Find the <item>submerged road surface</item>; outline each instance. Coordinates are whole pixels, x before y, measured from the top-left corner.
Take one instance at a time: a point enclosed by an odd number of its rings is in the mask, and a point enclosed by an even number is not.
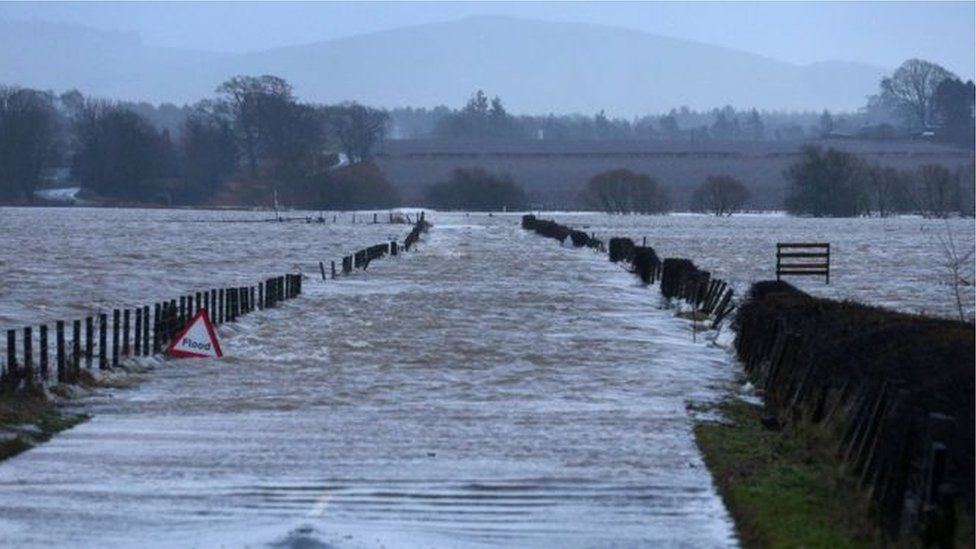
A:
[[[155,371],[137,388],[102,392],[93,398],[94,419],[0,465],[0,546],[355,547],[626,547],[651,546],[723,547],[735,544],[732,525],[695,447],[685,401],[713,397],[732,379],[735,369],[724,350],[692,343],[687,323],[656,307],[657,296],[599,253],[569,249],[519,229],[516,217],[465,217],[439,214],[418,252],[372,263],[368,271],[333,283],[307,279],[303,297],[221,328],[225,359],[157,361]]]

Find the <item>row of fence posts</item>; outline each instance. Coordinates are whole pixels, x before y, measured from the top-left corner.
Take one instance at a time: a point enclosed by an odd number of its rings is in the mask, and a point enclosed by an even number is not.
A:
[[[289,222],[303,222],[309,224],[323,224],[328,222],[327,216],[321,213],[317,216],[291,217],[285,217],[278,215],[272,219],[262,220],[264,221],[280,223]],[[390,212],[387,215],[386,224],[411,224],[409,216],[398,212]],[[357,222],[356,213],[351,213],[351,224],[364,224],[369,223],[368,217],[361,216]],[[378,212],[372,213],[372,224],[377,224],[381,223]],[[339,224],[339,218],[337,214],[332,214],[331,224]]]
[[[343,275],[348,275],[355,269],[366,270],[371,262],[386,255],[397,256],[401,247],[396,240],[392,241],[371,246],[357,251],[350,255],[343,257],[341,261],[341,271]],[[406,238],[403,246],[404,250],[409,251],[410,247],[418,240],[421,233],[426,232],[430,225],[426,222],[424,213],[420,212],[417,217],[417,221]],[[321,276],[323,280],[330,278],[335,279],[338,274],[335,261],[331,262],[329,274],[327,274],[325,263],[320,261],[319,264]]]
[[[665,258],[662,262],[652,247],[646,246],[646,237],[639,247],[629,238],[614,237],[609,240],[608,251],[610,261],[629,263],[631,271],[647,285],[659,281],[662,295],[668,299],[682,299],[692,306],[694,311],[713,317],[712,326],[717,327],[735,308],[733,300],[734,292],[730,285],[723,280],[711,277],[709,272],[698,269],[691,260],[680,258]],[[564,242],[568,238],[575,247],[588,247],[604,251],[603,242],[596,237],[549,220],[538,219],[533,215],[525,215],[522,219],[522,229],[531,230],[543,236]]]
[[[197,292],[145,306],[112,310],[111,321],[107,312],[69,322],[56,321],[54,343],[49,342],[49,324],[25,327],[18,339],[18,330],[12,329],[6,332],[6,360],[0,368],[0,393],[13,392],[34,386],[39,382],[46,385],[53,381],[60,383],[75,383],[80,379],[82,370],[92,370],[96,362],[99,370],[116,369],[123,358],[154,355],[162,352],[199,310],[205,311],[214,325],[237,321],[238,317],[256,310],[271,308],[281,301],[296,297],[302,293],[302,274],[288,274],[268,279],[253,286],[223,288]],[[355,268],[366,269],[371,261],[387,254],[396,256],[400,248],[396,240],[366,248],[342,259],[342,272],[347,275]],[[421,210],[402,248],[408,250],[429,227]],[[336,263],[331,263],[331,278],[337,278]],[[390,223],[398,222],[400,214],[390,213]],[[326,278],[325,264],[320,262],[321,277]],[[50,353],[53,346],[54,362],[52,369]],[[107,339],[111,330],[111,346]]]
[[[41,384],[78,382],[83,369],[92,370],[96,364],[99,370],[118,368],[123,358],[154,355],[163,351],[198,311],[204,310],[214,325],[235,321],[241,316],[257,310],[271,308],[282,301],[301,295],[302,277],[298,273],[270,278],[256,285],[205,290],[142,306],[112,310],[69,322],[54,321],[54,343],[50,343],[49,324],[23,328],[18,339],[18,330],[12,329],[6,331],[6,359],[0,371],[0,393],[18,391]],[[50,352],[53,347],[54,354],[52,366]]]

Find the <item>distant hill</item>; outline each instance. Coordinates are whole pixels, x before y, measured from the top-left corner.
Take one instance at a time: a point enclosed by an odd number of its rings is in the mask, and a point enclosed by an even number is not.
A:
[[[459,105],[478,87],[503,98],[513,113],[593,113],[605,108],[613,116],[663,112],[684,105],[700,110],[729,104],[738,108],[798,110],[853,110],[864,105],[866,96],[874,92],[887,68],[833,61],[800,66],[736,50],[613,27],[490,16],[414,26],[303,45],[242,54],[228,54],[150,47],[130,33],[99,31],[83,27],[32,21],[0,21],[0,82],[61,91],[75,87],[87,94],[121,99],[184,103],[210,96],[221,81],[235,74],[272,73],[289,79],[302,99],[323,102],[354,100],[383,107]]]

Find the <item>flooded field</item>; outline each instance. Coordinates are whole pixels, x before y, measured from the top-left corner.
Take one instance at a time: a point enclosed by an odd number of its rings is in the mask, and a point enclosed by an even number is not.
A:
[[[852,300],[914,313],[952,317],[958,316],[945,244],[954,244],[959,258],[974,250],[974,219],[926,219],[918,217],[881,218],[798,218],[775,214],[740,214],[729,217],[683,214],[660,216],[614,216],[572,213],[543,216],[596,234],[598,238],[629,236],[639,244],[644,236],[661,257],[685,257],[734,285],[740,296],[757,280],[775,279],[776,242],[828,242],[831,246],[831,278],[828,286],[822,277],[789,277],[789,282],[815,295]],[[973,262],[971,254],[962,273],[970,284],[961,286],[964,309],[967,319],[974,314]]]
[[[106,210],[1,210],[0,327],[78,316],[92,307],[141,303],[195,289],[248,282],[296,268],[310,274],[302,297],[219,328],[226,357],[218,361],[142,359],[155,370],[133,389],[99,391],[89,400],[94,419],[0,465],[0,546],[152,546],[417,547],[734,547],[733,527],[694,444],[686,402],[715,399],[733,384],[739,369],[726,350],[691,340],[688,323],[660,308],[656,289],[641,288],[632,276],[593,251],[571,249],[521,230],[515,215],[430,214],[434,227],[416,252],[376,262],[366,271],[335,282],[316,280],[319,260],[330,261],[363,246],[406,235],[406,225],[227,223],[229,219],[268,217],[258,213]],[[703,216],[627,217],[556,214],[553,218],[604,235],[644,236],[662,254],[688,257],[738,285],[771,273],[775,240],[825,240],[835,243],[836,271],[829,289],[810,279],[803,287],[910,309],[943,307],[933,268],[914,264],[937,255],[928,239],[943,223],[923,220],[798,220],[743,216],[721,221]],[[949,222],[964,246],[972,246],[972,220]]]
[[[160,361],[150,379],[133,390],[103,392],[94,400],[94,420],[0,466],[0,545],[45,545],[67,540],[86,546],[126,545],[136,538],[146,545],[239,545],[314,540],[338,546],[635,546],[653,543],[695,546],[733,545],[732,527],[693,443],[685,401],[710,398],[732,380],[735,372],[724,350],[691,344],[687,324],[656,308],[654,295],[600,255],[559,247],[519,229],[513,217],[469,219],[440,215],[419,252],[372,264],[368,271],[337,283],[308,280],[303,297],[221,329],[226,358],[219,361]],[[383,225],[331,236],[328,227],[264,227],[265,231],[295,231],[276,261],[267,249],[233,246],[236,262],[208,254],[216,272],[256,275],[261,266],[311,266],[302,252],[366,245],[392,228]],[[132,291],[157,291],[148,284]]]

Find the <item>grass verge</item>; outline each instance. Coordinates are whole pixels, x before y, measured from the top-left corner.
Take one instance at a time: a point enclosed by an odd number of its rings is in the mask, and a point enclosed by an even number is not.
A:
[[[867,499],[854,480],[842,472],[831,450],[835,447],[816,426],[785,426],[782,430],[774,431],[764,427],[761,420],[766,413],[762,407],[737,400],[729,400],[716,407],[727,422],[698,422],[695,427],[696,439],[726,505],[735,521],[741,544],[745,547],[859,548],[884,545],[870,510]]]
[[[0,461],[4,460],[27,450],[38,444],[49,440],[54,434],[70,428],[88,419],[88,414],[70,414],[63,411],[51,400],[36,395],[2,395],[0,399],[0,448]]]

